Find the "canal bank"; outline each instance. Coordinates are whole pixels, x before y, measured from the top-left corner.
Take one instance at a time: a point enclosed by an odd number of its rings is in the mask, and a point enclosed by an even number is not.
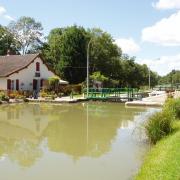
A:
[[[177,130],[176,131],[164,139],[159,142],[153,147],[152,148],[145,158],[145,160],[138,174],[135,179],[138,180],[154,180],[161,179],[166,180],[164,179],[171,180],[179,180],[180,178],[180,173],[179,175],[180,169],[180,155],[179,151],[180,147],[180,122],[177,122],[173,127]]]
[[[138,180],[157,180],[155,179],[179,180],[180,176],[179,171],[180,173],[180,152],[179,154],[180,145],[180,98],[178,99],[169,99],[165,104],[161,112],[156,113],[147,121],[146,128],[147,134],[151,142],[157,144],[152,147],[150,151],[145,158],[144,162],[138,174],[135,179]]]

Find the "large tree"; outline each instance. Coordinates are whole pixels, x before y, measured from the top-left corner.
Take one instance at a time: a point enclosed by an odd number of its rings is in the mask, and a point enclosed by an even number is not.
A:
[[[49,64],[53,67],[58,75],[67,80],[71,83],[79,83],[85,80],[86,76],[86,60],[87,38],[87,34],[84,28],[74,25],[74,26],[63,28],[57,28],[52,30],[49,35],[47,44],[44,45],[43,54],[48,63]]]
[[[63,77],[64,77],[71,83],[79,83],[85,80],[86,74],[86,68],[87,40],[87,34],[84,28],[82,27],[73,26],[68,28],[67,28],[62,35],[60,44],[61,48],[60,53],[61,51],[61,59],[58,64],[58,68],[60,72],[62,72]]]
[[[130,87],[134,87],[147,86],[149,83],[149,69],[146,64],[142,65],[141,65],[135,62],[135,57],[129,57],[128,55],[124,55],[121,57],[122,61],[121,60],[122,71],[121,76],[119,76],[121,82],[120,84],[125,87],[126,86]],[[158,76],[156,72],[150,71],[151,75],[151,85],[152,87],[156,85],[158,82]]]
[[[42,39],[41,39],[43,34],[42,33],[43,28],[40,22],[36,22],[34,18],[28,17],[23,16],[16,21],[12,21],[8,26],[9,31],[12,33],[15,39],[20,45],[20,52],[23,54],[25,54],[29,52],[35,47],[41,44],[42,43]]]
[[[100,71],[106,76],[113,77],[115,72],[118,69],[116,68],[115,70],[115,65],[119,66],[118,65],[118,62],[122,54],[121,49],[116,46],[118,45],[115,45],[114,41],[110,34],[107,33],[101,30],[96,28],[97,29],[92,29],[88,31],[90,39],[90,51],[89,49],[90,55],[90,70],[92,73],[96,71]]]
[[[10,33],[7,28],[0,25],[0,55],[6,55],[8,50],[10,50],[12,53],[17,54],[18,52],[18,44],[15,40],[13,36],[14,35]]]
[[[57,66],[61,58],[61,44],[62,40],[61,42],[62,34],[64,29],[62,28],[56,28],[52,30],[51,31],[48,36],[47,38],[47,42],[43,45],[42,49],[41,49],[46,61],[48,64],[50,66],[57,71],[57,74],[60,74],[60,72],[58,72]]]

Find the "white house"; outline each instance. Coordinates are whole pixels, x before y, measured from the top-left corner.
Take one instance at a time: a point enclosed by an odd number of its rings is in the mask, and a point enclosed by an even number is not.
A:
[[[27,91],[39,90],[43,85],[43,81],[48,79],[50,77],[55,76],[55,73],[51,70],[48,67],[44,62],[43,58],[38,54],[30,54],[26,55],[14,55],[0,56],[0,90],[29,90]]]

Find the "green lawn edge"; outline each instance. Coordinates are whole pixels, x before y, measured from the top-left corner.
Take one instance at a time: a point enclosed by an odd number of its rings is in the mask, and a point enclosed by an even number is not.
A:
[[[161,140],[154,146],[152,148],[148,154],[147,155],[141,168],[137,175],[134,179],[137,180],[180,180],[180,121],[176,121],[175,123],[174,121],[174,132],[165,138]]]

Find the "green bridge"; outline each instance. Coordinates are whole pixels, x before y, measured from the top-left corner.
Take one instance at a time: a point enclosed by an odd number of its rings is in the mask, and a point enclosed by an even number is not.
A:
[[[93,88],[89,88],[89,92],[87,95],[87,89],[84,89],[83,92],[86,98],[93,100],[105,100],[120,101],[124,100],[125,101],[131,101],[135,99],[141,99],[141,94],[140,94],[138,89],[134,88],[103,88],[99,89]]]

